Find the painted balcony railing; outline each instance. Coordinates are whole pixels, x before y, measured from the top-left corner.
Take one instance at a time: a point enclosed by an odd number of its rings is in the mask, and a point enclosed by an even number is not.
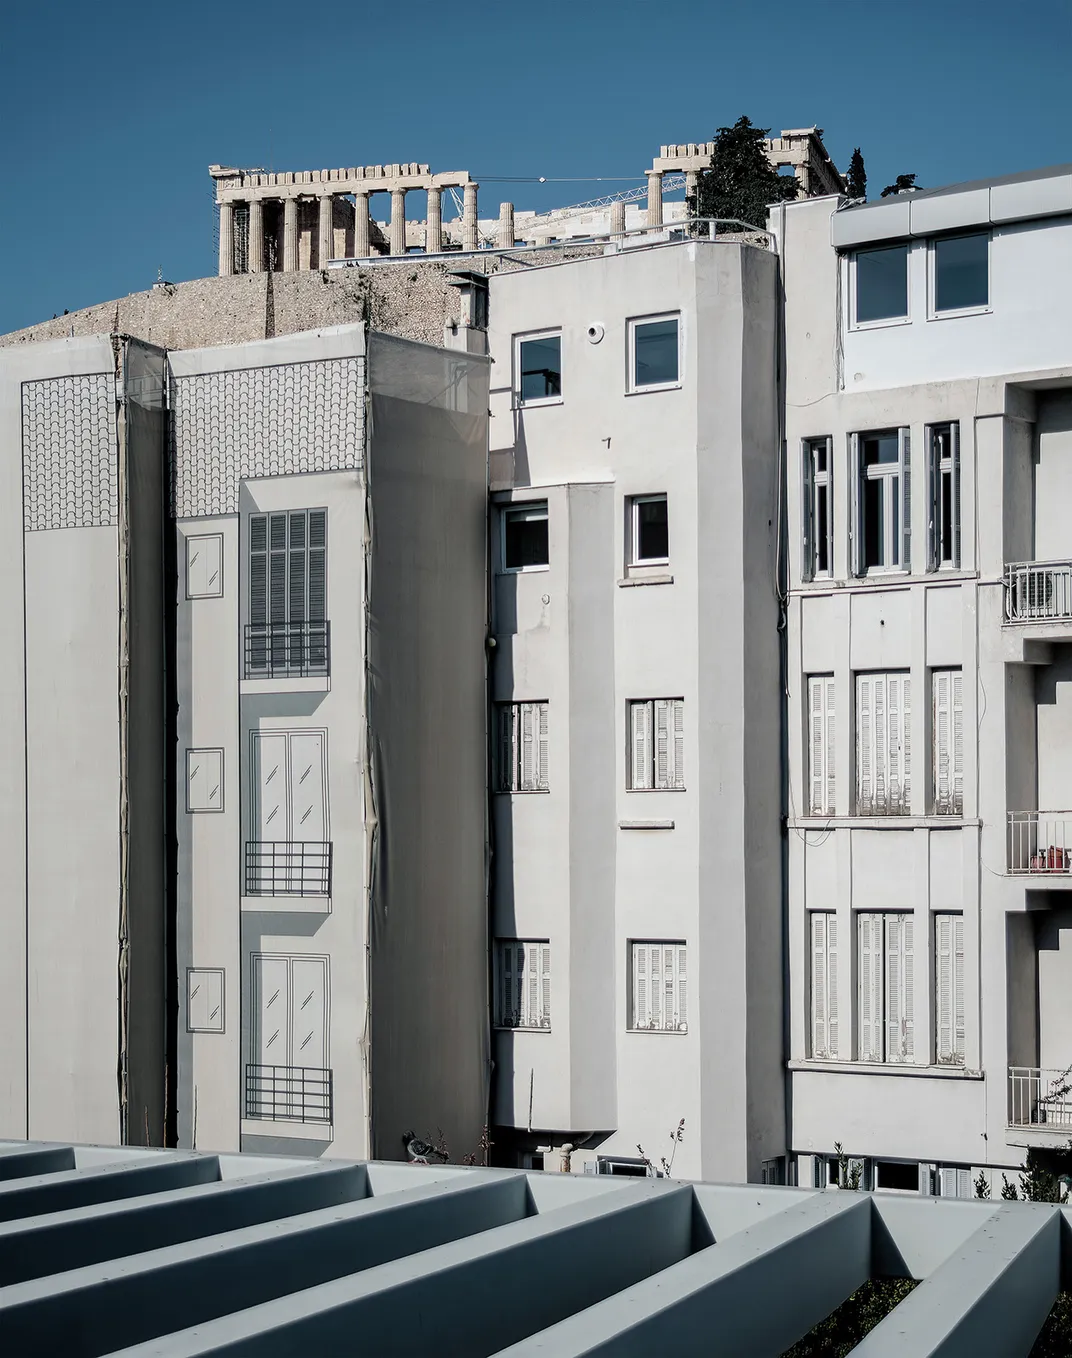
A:
[[[299,1122],[332,1122],[332,1069],[252,1064],[246,1064],[246,1117],[250,1119]]]
[[[1072,1133],[1072,1067],[1062,1071],[1013,1066],[1009,1068],[1010,1090],[1009,1125],[1019,1127],[1051,1127]]]
[[[330,674],[330,623],[326,621],[248,624],[245,628],[245,678],[250,679],[326,677]]]
[[[331,895],[332,842],[247,841],[245,848],[245,896],[273,896],[326,897]]]
[[[1008,817],[1008,873],[1013,874],[1067,874],[1072,872],[1072,810],[1059,811],[1041,811],[1009,812]]]
[[[1072,620],[1072,561],[1015,563],[1005,566],[1005,621],[1014,623]]]

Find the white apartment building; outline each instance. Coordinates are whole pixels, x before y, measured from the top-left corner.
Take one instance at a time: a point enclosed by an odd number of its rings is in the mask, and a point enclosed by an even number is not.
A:
[[[832,197],[789,205],[774,211],[785,295],[788,547],[789,931],[790,1104],[788,1146],[800,1183],[827,1183],[836,1142],[862,1167],[863,1185],[968,1195],[977,1172],[1020,1167],[1030,1146],[1065,1146],[1072,1129],[1072,717],[1072,170],[1067,166],[846,207]]]
[[[527,1163],[540,1146],[575,1146],[571,1167],[645,1173],[638,1146],[654,1161],[671,1152],[670,1134],[685,1119],[674,1174],[754,1181],[784,1153],[778,592],[777,258],[765,245],[705,240],[645,244],[490,278],[493,699],[492,888],[494,1078],[492,1120],[498,1163]]]

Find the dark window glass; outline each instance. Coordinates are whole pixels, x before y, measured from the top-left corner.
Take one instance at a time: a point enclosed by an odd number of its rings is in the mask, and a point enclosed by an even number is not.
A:
[[[638,500],[636,504],[636,558],[638,562],[649,560],[667,560],[669,555],[668,546],[668,518],[667,501],[665,497]]]
[[[937,240],[934,245],[935,311],[945,311],[988,306],[988,237],[985,233],[974,235]]]
[[[886,565],[886,555],[883,531],[884,523],[884,481],[867,479],[864,483],[863,532],[864,543],[863,563],[864,569]]]
[[[520,341],[520,395],[522,402],[559,397],[561,393],[561,336],[548,336],[541,338]]]
[[[816,571],[820,574],[826,574],[830,572],[829,545],[829,529],[828,508],[829,488],[823,485],[816,499],[816,526],[815,530],[816,546]]]
[[[877,1188],[916,1192],[919,1188],[919,1175],[918,1164],[908,1163],[877,1161],[875,1167]]]
[[[679,378],[678,349],[678,319],[673,319],[637,323],[634,328],[634,386],[639,387],[677,382]]]
[[[530,567],[548,565],[548,518],[546,505],[503,511],[504,564],[507,569],[518,570]]]
[[[856,256],[856,321],[859,323],[907,316],[908,308],[907,270],[908,246],[902,245],[858,252]]]
[[[863,438],[864,462],[865,466],[888,464],[897,464],[899,460],[899,440],[897,432],[889,432]]]

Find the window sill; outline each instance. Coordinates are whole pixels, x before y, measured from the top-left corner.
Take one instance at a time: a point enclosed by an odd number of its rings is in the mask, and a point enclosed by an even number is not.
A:
[[[681,1037],[689,1035],[687,1027],[672,1029],[638,1028],[628,1028],[626,1032],[636,1035],[671,1037]]]
[[[528,400],[521,400],[515,393],[511,410],[520,411],[529,409],[550,407],[564,405],[564,397],[537,398]]]
[[[520,567],[510,567],[504,566],[500,568],[497,574],[504,576],[508,576],[546,572],[549,570],[549,563]]]
[[[519,789],[515,790],[501,789],[496,789],[493,795],[500,796],[516,796],[545,795],[549,794],[550,788],[543,788],[541,789]]]
[[[626,391],[625,395],[628,396],[648,394],[655,392],[664,392],[668,391],[681,390],[683,385],[680,380],[675,382],[647,385],[643,386],[633,387]]]
[[[793,817],[788,820],[788,828],[796,830],[808,830],[819,833],[838,828],[882,828],[905,829],[928,828],[935,829],[977,827],[982,825],[981,819],[946,815],[929,815],[919,816],[890,814],[877,816],[831,816]]]
[[[938,570],[915,574],[897,569],[862,577],[852,576],[837,580],[826,577],[800,583],[790,589],[790,596],[830,595],[847,591],[876,592],[889,589],[891,585],[898,588],[909,585],[926,584],[940,584],[945,585],[979,579],[978,573],[970,570],[943,567]],[[1000,580],[986,583],[1002,583]]]
[[[674,576],[670,574],[653,574],[647,575],[628,576],[618,580],[618,587],[625,588],[652,585],[666,585],[674,583]]]
[[[944,311],[932,311],[928,313],[927,322],[974,317],[993,314],[993,308],[988,304],[982,306]]]
[[[247,678],[240,680],[240,695],[257,695],[296,693],[325,693],[330,691],[330,680],[328,676],[321,676],[265,678]]]
[[[244,912],[330,914],[332,909],[332,900],[330,895],[308,895],[304,896],[279,894],[277,895],[243,895],[240,899],[240,910]]]
[[[850,333],[855,333],[909,325],[913,322],[910,314],[897,317],[883,318],[863,322],[855,321],[850,322],[848,328]]]
[[[687,790],[684,786],[671,788],[645,788],[629,787],[624,790],[629,794],[635,793],[640,794],[663,793],[682,793]]]
[[[333,1124],[326,1122],[301,1122],[285,1119],[274,1120],[241,1118],[240,1131],[242,1136],[257,1136],[304,1141],[331,1142],[333,1138]]]
[[[538,1027],[517,1025],[518,1026],[497,1024],[493,1028],[494,1032],[513,1033],[520,1033],[546,1035],[550,1035],[552,1030],[550,1026],[542,1026]]]
[[[970,1070],[962,1066],[930,1065],[919,1065],[908,1063],[841,1061],[822,1059],[789,1060],[787,1067],[792,1072],[806,1072],[860,1075],[899,1076],[953,1080],[980,1081],[986,1078],[982,1070]]]
[[[622,830],[672,830],[676,827],[674,820],[619,820],[618,828]]]

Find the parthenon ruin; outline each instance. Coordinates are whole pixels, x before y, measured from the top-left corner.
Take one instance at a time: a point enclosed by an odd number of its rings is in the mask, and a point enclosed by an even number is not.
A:
[[[478,214],[478,186],[466,171],[431,173],[428,164],[406,163],[294,172],[268,172],[211,165],[219,214],[219,275],[321,269],[336,260],[361,260],[379,256],[403,256],[412,251],[431,255],[451,251],[473,252],[485,248],[508,250],[519,244],[539,244],[600,235],[619,235],[634,227],[658,227],[684,218],[685,202],[663,203],[664,189],[694,193],[701,172],[711,164],[714,142],[664,145],[646,174],[647,189],[637,188],[582,204],[541,213],[515,210],[513,204],[503,201],[495,218],[481,221]],[[793,168],[802,198],[843,191],[844,181],[823,145],[821,128],[789,129],[765,142],[771,164]],[[424,220],[406,219],[406,196],[416,190],[426,195],[427,209]],[[378,222],[370,210],[374,194],[390,194],[390,219]],[[461,190],[459,218],[443,221],[443,192],[456,199]]]

